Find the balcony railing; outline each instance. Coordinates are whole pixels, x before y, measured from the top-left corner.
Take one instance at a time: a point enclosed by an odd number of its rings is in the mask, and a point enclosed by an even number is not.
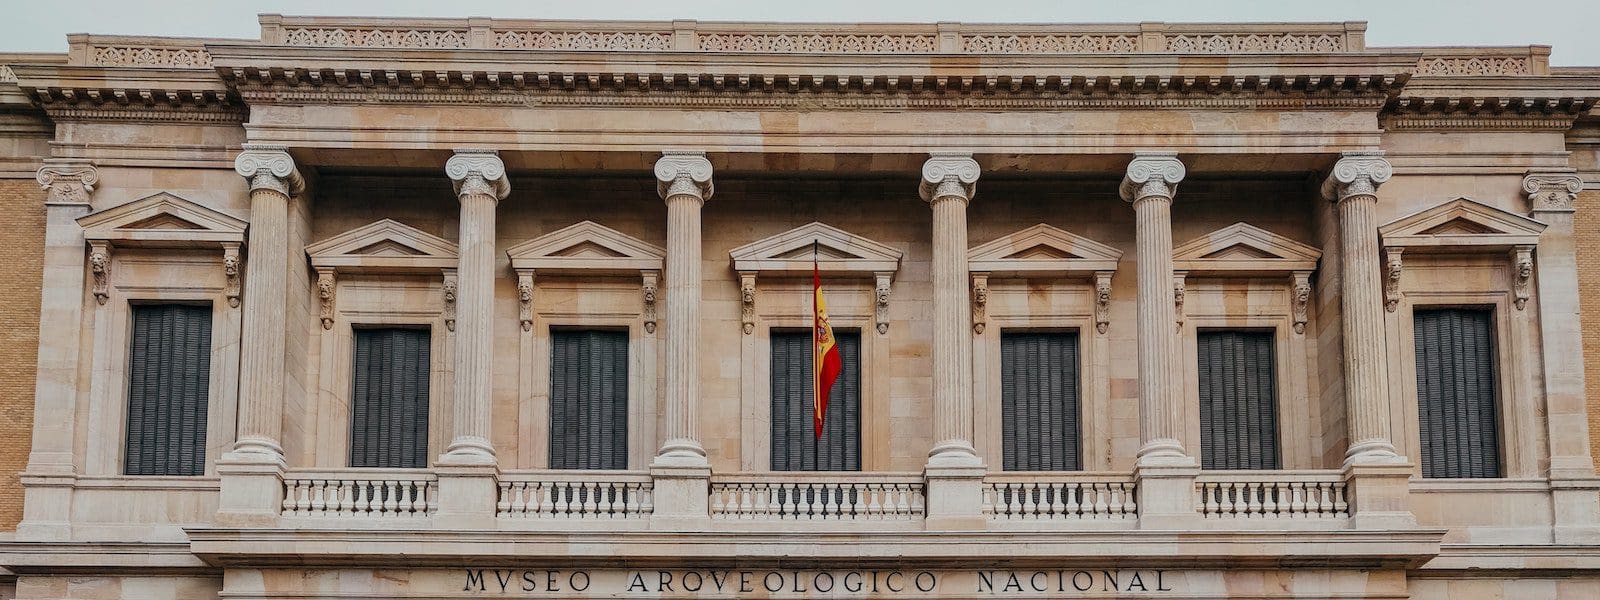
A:
[[[765,521],[908,521],[921,519],[925,510],[924,488],[921,473],[838,473],[808,472],[804,473],[739,473],[713,476],[710,487],[710,514],[713,519]]]
[[[497,516],[516,519],[597,520],[646,519],[653,513],[653,483],[647,472],[546,470],[502,473],[498,485]]]
[[[284,492],[282,515],[297,517],[364,518],[403,518],[428,516],[437,510],[437,477],[426,470],[394,469],[353,469],[299,470],[287,472],[283,478]]]
[[[1195,483],[1197,494],[1196,512],[1206,519],[1242,519],[1275,520],[1344,518],[1350,515],[1346,485],[1338,471],[1231,471],[1231,472],[1203,472]]]
[[[1113,473],[1059,472],[1043,473],[1028,472],[990,475],[984,478],[982,511],[990,520],[1003,521],[1129,520],[1138,517],[1135,484],[1129,475]]]

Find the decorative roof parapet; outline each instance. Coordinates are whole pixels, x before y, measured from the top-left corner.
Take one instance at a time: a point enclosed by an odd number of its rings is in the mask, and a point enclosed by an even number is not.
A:
[[[1377,48],[1373,50],[1422,52],[1423,56],[1419,61],[1415,76],[1420,77],[1547,76],[1551,74],[1549,60],[1550,46],[1529,46],[1497,47],[1409,47]]]
[[[211,65],[211,58],[205,47],[208,42],[236,42],[248,40],[224,39],[103,35],[73,34],[68,36],[68,60],[71,65],[125,67],[155,67],[209,69]]]

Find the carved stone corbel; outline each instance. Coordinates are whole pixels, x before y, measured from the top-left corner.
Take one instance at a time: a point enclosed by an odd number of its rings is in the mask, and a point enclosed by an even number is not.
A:
[[[1311,287],[1309,283],[1309,272],[1297,271],[1291,274],[1291,301],[1293,324],[1295,334],[1304,334],[1308,320],[1308,308],[1311,291]]]
[[[1531,293],[1531,280],[1534,268],[1532,254],[1534,246],[1515,246],[1511,251],[1510,256],[1512,260],[1513,272],[1513,295],[1515,307],[1519,310],[1524,310]]]
[[[646,333],[654,333],[657,325],[657,302],[659,271],[653,270],[645,270],[640,272],[642,280],[643,324]]]
[[[756,274],[752,272],[740,272],[741,304],[741,312],[742,332],[747,335],[752,334],[755,326],[755,311],[756,291],[755,282]]]
[[[91,241],[89,261],[93,282],[92,292],[98,304],[105,305],[109,298],[110,244],[105,241]]]
[[[1384,288],[1385,308],[1387,312],[1395,312],[1402,297],[1400,286],[1400,280],[1403,269],[1403,262],[1402,258],[1403,248],[1397,247],[1385,248],[1384,279]]]
[[[1109,310],[1111,302],[1111,286],[1113,271],[1097,271],[1094,276],[1095,282],[1095,319],[1097,332],[1103,334],[1107,332],[1109,323]]]
[[[336,276],[333,268],[317,268],[317,286],[320,310],[321,325],[324,330],[332,330],[334,320],[336,285]]]
[[[224,295],[230,307],[236,308],[240,306],[241,300],[241,280],[240,273],[241,265],[240,244],[226,241],[223,245],[223,265],[225,277]]]
[[[1185,312],[1186,288],[1186,272],[1182,271],[1173,271],[1173,290],[1175,317],[1175,323],[1180,328],[1184,325],[1186,313]]]
[[[879,335],[886,334],[889,327],[888,314],[888,308],[891,290],[892,273],[875,273],[875,324]]]
[[[454,332],[456,328],[456,317],[458,282],[456,269],[443,269],[442,293],[443,297],[443,313],[445,325],[448,331]]]
[[[988,296],[988,273],[972,273],[972,310],[973,332],[981,335],[986,329],[986,311]]]
[[[518,280],[517,286],[518,294],[520,324],[523,331],[531,331],[533,323],[532,305],[534,289],[534,272],[530,270],[519,270],[517,274]]]

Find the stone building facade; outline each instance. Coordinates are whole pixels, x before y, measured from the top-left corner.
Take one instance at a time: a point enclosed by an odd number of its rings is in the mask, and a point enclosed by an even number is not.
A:
[[[921,25],[378,19],[263,16],[258,40],[72,36],[67,55],[0,55],[0,200],[7,210],[2,325],[0,392],[29,399],[5,406],[4,459],[18,462],[22,502],[0,501],[21,518],[0,552],[16,598],[979,597],[1260,598],[1600,598],[1600,492],[1587,394],[1580,299],[1600,292],[1593,267],[1600,182],[1600,69],[1549,67],[1547,47],[1368,48],[1362,24]],[[825,435],[812,436],[804,368],[816,272],[847,363]]]

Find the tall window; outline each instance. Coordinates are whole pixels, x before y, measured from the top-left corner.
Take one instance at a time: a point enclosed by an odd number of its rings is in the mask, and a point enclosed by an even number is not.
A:
[[[1415,352],[1423,476],[1431,478],[1492,478],[1501,476],[1500,468],[1492,313],[1487,310],[1453,309],[1430,309],[1414,311]]]
[[[587,330],[582,331],[554,330],[551,334],[550,467],[558,469],[626,469],[628,456],[628,332],[621,331]]]
[[[1199,331],[1197,337],[1198,373],[1202,458],[1202,467],[1206,469],[1279,469],[1280,465],[1273,332],[1249,331]]]
[[[355,467],[396,468],[423,468],[428,464],[430,333],[427,329],[409,328],[355,329],[355,346],[352,377],[350,466]]]
[[[136,305],[131,307],[133,325],[129,368],[127,430],[124,473],[130,475],[200,475],[204,473],[210,373],[211,335],[211,307],[203,305],[173,305]]]
[[[775,471],[857,471],[861,470],[860,449],[860,332],[835,329],[842,366],[841,374],[831,389],[821,439],[815,436],[812,352],[812,335],[809,330],[793,331],[775,330],[771,334],[771,468]]]
[[[1003,445],[1003,468],[1009,471],[1080,470],[1080,365],[1077,332],[1047,332],[1007,331],[1001,334],[1001,405]]]

